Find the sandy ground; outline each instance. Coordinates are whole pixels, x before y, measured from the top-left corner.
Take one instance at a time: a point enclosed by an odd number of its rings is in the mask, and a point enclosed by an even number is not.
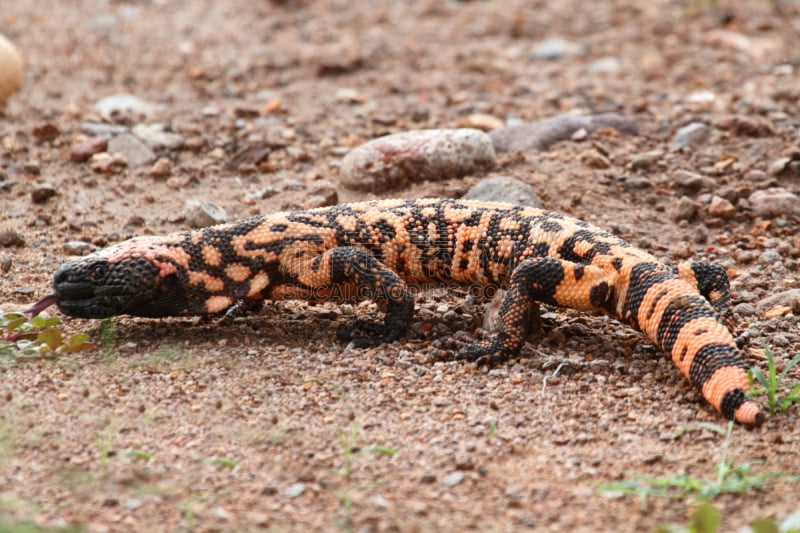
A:
[[[490,1],[117,1],[81,0],[73,2],[2,2],[0,28],[17,45],[26,61],[25,83],[0,114],[0,228],[23,236],[24,246],[0,248],[0,309],[22,309],[47,292],[55,267],[70,256],[63,244],[73,240],[100,246],[135,235],[186,229],[185,201],[213,201],[234,218],[315,203],[321,190],[335,189],[341,202],[376,197],[460,196],[483,176],[412,185],[407,189],[366,194],[339,187],[338,163],[351,148],[377,136],[410,129],[463,125],[477,112],[505,120],[536,120],[567,111],[618,112],[637,121],[641,135],[623,138],[606,131],[558,143],[546,151],[503,155],[493,174],[513,175],[532,185],[548,207],[605,226],[669,262],[689,257],[715,261],[729,269],[742,328],[754,324],[775,350],[781,368],[800,348],[797,319],[789,303],[763,303],[764,298],[798,288],[798,217],[757,215],[748,201],[751,192],[778,186],[798,194],[800,7],[794,2]],[[52,526],[74,525],[89,531],[196,531],[317,530],[648,531],[663,523],[685,523],[689,507],[687,499],[653,500],[645,512],[634,497],[598,493],[597,485],[639,473],[657,476],[680,472],[712,479],[724,439],[705,429],[672,439],[677,430],[695,421],[726,425],[644,337],[615,321],[551,309],[543,338],[528,343],[521,359],[487,372],[468,364],[431,362],[427,341],[417,336],[379,348],[346,350],[334,337],[337,325],[371,308],[268,304],[262,314],[224,326],[193,320],[115,319],[104,349],[38,361],[3,361],[0,365],[0,517]],[[151,162],[103,174],[69,156],[90,135],[87,123],[109,123],[93,105],[117,93],[130,93],[154,105],[148,117],[120,115],[110,121],[125,127],[162,122],[184,139],[183,147],[155,149],[171,170],[153,177]],[[764,460],[753,471],[798,474],[799,410],[796,406],[753,431],[735,428],[731,445],[737,461]],[[800,484],[780,483],[762,490],[716,498],[729,532],[762,515],[782,517],[796,509]],[[443,335],[478,321],[482,312],[454,293],[434,292],[419,302],[416,329],[431,324]],[[709,125],[709,137],[691,149],[676,149],[671,142],[678,129],[697,120]],[[100,335],[97,321],[66,320],[66,329]],[[560,38],[555,59],[542,59],[542,40]],[[697,173],[707,181],[687,186],[679,171]],[[755,343],[748,364],[764,366],[763,351]],[[458,310],[457,320],[443,320],[440,306]]]

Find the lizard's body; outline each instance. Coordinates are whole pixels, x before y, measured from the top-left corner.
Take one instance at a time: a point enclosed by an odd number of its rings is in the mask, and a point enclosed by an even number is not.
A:
[[[588,223],[539,209],[500,204],[437,199],[375,201],[260,216],[232,223],[160,237],[137,237],[62,266],[55,276],[55,293],[32,308],[36,313],[55,301],[67,315],[95,318],[124,314],[152,317],[214,314],[244,303],[291,298],[310,300],[372,299],[387,304],[384,324],[357,323],[344,334],[359,346],[393,341],[401,337],[412,319],[414,302],[407,284],[443,283],[482,287],[494,286],[507,289],[496,331],[477,341],[450,341],[457,356],[484,362],[499,362],[519,353],[538,302],[610,315],[640,330],[664,351],[718,411],[745,424],[759,424],[763,417],[757,404],[743,394],[749,385],[740,351],[735,342],[727,276],[721,268],[705,263],[685,263],[674,271],[649,254]]]

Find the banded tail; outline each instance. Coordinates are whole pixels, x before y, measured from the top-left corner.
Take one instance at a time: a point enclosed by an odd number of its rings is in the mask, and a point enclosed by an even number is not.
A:
[[[708,299],[699,293],[696,287],[660,264],[642,263],[632,268],[623,312],[623,316],[635,327],[642,331],[671,358],[673,362],[713,407],[727,418],[748,425],[761,425],[765,416],[757,403],[744,393],[750,387],[742,352],[736,344],[729,320],[721,315]]]

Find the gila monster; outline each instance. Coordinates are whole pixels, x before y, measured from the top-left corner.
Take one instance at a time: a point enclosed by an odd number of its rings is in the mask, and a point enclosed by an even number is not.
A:
[[[741,351],[733,334],[734,323],[727,275],[720,266],[699,262],[684,263],[673,269],[659,262],[655,257],[586,222],[545,210],[505,204],[444,199],[370,201],[272,214],[166,236],[139,236],[62,265],[54,275],[54,291],[27,311],[35,314],[55,303],[67,316],[101,318],[122,314],[146,317],[205,315],[251,308],[265,300],[298,299],[312,301],[375,300],[386,310],[382,324],[358,320],[336,332],[356,346],[368,346],[395,341],[403,336],[415,310],[412,288],[416,283],[506,288],[495,331],[472,338],[457,334],[441,344],[449,355],[486,364],[499,363],[519,354],[540,303],[608,314],[644,333],[666,354],[714,408],[728,418],[747,425],[759,425],[765,417],[757,403],[744,394],[749,385]]]

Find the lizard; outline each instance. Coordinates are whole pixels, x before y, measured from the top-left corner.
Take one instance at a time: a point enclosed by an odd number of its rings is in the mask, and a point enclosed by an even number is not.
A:
[[[412,319],[415,301],[411,288],[424,283],[506,289],[495,330],[472,336],[454,335],[441,341],[434,354],[493,365],[519,355],[540,303],[604,314],[638,329],[660,348],[720,414],[745,425],[760,426],[765,416],[758,403],[746,395],[749,385],[732,310],[729,280],[724,268],[708,262],[685,262],[671,268],[647,252],[590,223],[548,210],[499,203],[432,198],[364,201],[305,210],[278,212],[200,229],[159,236],[137,236],[60,266],[54,274],[53,291],[26,311],[37,314],[54,303],[66,315],[83,318],[103,318],[123,314],[145,317],[212,315],[252,308],[268,300],[297,299],[311,301],[375,300],[384,310],[383,323],[357,320],[340,328],[336,335],[360,348],[402,339]]]

